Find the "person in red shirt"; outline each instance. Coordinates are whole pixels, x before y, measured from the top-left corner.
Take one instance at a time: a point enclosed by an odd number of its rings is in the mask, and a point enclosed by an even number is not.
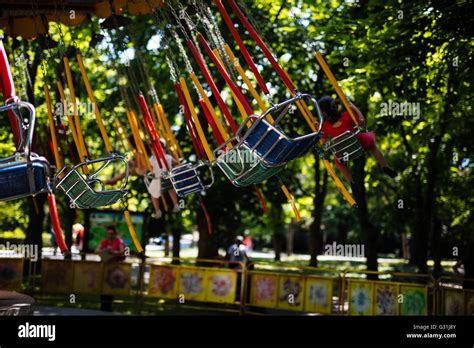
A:
[[[108,226],[106,230],[106,239],[102,240],[94,252],[99,253],[107,249],[113,256],[108,262],[116,262],[123,261],[125,258],[124,254],[125,250],[125,244],[123,240],[117,236],[117,232],[114,226]]]
[[[117,236],[117,232],[115,226],[108,226],[106,229],[106,239],[102,240],[99,244],[95,250],[96,253],[102,253],[106,250],[108,250],[107,259],[104,258],[104,255],[100,255],[104,262],[119,262],[125,260],[125,244],[123,240]],[[101,305],[100,308],[103,311],[111,312],[114,299],[114,295],[102,294],[101,293],[100,298]],[[111,257],[109,259],[109,253]]]
[[[342,111],[342,106],[340,102],[328,96],[324,96],[318,101],[324,120],[322,128],[323,135],[322,139],[324,143],[328,137],[333,138],[347,131],[353,131],[355,125],[348,111]],[[397,172],[389,167],[380,149],[377,147],[375,133],[373,132],[359,132],[356,136],[363,149],[372,153],[382,169],[383,173],[393,178],[397,176]],[[341,172],[346,180],[353,187],[354,182],[351,174],[344,164],[334,158],[336,166]],[[364,129],[365,119],[361,112],[352,103],[350,106],[356,117],[359,124],[359,128]]]

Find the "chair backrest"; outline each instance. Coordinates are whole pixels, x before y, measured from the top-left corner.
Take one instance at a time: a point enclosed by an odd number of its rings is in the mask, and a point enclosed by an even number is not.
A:
[[[325,149],[331,151],[339,162],[346,163],[355,159],[363,155],[364,151],[361,145],[356,136],[359,132],[346,131],[338,136],[331,139],[325,144]]]
[[[6,201],[35,195],[49,190],[48,186],[50,173],[48,161],[44,158],[37,155],[31,152],[31,147],[35,122],[35,110],[32,104],[25,102],[17,101],[0,107],[0,113],[7,111],[14,116],[18,126],[19,131],[19,139],[15,153],[11,156],[0,159],[0,200]],[[27,109],[28,113],[28,124],[24,123],[21,109]]]
[[[267,166],[278,166],[300,157],[307,153],[312,146],[319,140],[320,133],[322,125],[322,115],[317,102],[315,98],[307,94],[297,94],[296,96],[273,106],[261,115],[257,116],[253,115],[248,118],[242,125],[237,132],[237,136],[239,140],[239,146],[244,146],[254,153]],[[306,100],[313,104],[318,116],[318,128],[313,132],[296,138],[292,138],[285,134],[278,125],[282,119],[286,116],[303,100]],[[266,119],[269,114],[278,115],[272,124]],[[247,129],[247,124],[252,123]]]
[[[30,163],[24,160],[0,164],[0,200],[4,201],[22,198],[29,196],[35,195],[39,193],[48,191],[49,175],[49,164],[46,159],[39,157],[35,157]]]

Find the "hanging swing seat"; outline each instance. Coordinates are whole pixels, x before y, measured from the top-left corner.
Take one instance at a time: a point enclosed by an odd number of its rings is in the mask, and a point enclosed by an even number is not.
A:
[[[237,186],[246,186],[263,182],[275,175],[282,170],[285,164],[306,154],[320,138],[322,119],[321,113],[315,98],[307,94],[298,93],[295,97],[273,106],[261,115],[251,115],[242,123],[234,136],[222,144],[214,151],[216,156],[216,163],[233,184]],[[319,125],[316,131],[297,138],[292,138],[285,134],[278,126],[283,117],[289,114],[294,104],[303,99],[308,99],[315,105],[319,118]],[[280,113],[273,124],[266,120],[267,115]],[[231,150],[226,149],[229,144],[233,145]]]
[[[323,150],[332,152],[336,159],[341,163],[345,164],[358,158],[364,154],[364,151],[361,145],[356,136],[361,130],[357,128],[354,132],[349,130],[333,138],[328,140],[323,146]]]
[[[215,152],[222,153],[216,158],[216,164],[233,184],[238,187],[247,186],[260,183],[265,181],[276,174],[283,169],[283,166],[279,166],[267,167],[245,147],[240,148],[235,147],[224,153],[220,152],[224,149],[227,143],[223,143]]]
[[[307,94],[298,93],[294,97],[273,106],[260,115],[251,115],[243,122],[236,134],[239,141],[237,146],[241,146],[245,147],[249,150],[267,167],[280,166],[285,164],[304,155],[319,141],[321,134],[322,117],[319,107],[315,98]],[[296,138],[292,138],[285,134],[279,126],[280,121],[289,114],[291,114],[296,102],[301,100],[307,100],[313,103],[319,117],[318,127],[317,131]],[[269,114],[279,114],[274,123],[270,123],[266,119]],[[250,127],[246,126],[251,123]]]
[[[212,169],[208,162],[201,161],[196,164],[183,164],[172,169],[165,177],[165,179],[169,179],[177,195],[181,197],[187,196],[193,193],[205,191],[213,185],[214,181],[214,177]],[[210,182],[206,184],[201,178],[202,176],[201,169],[206,167],[210,174]]]
[[[88,209],[108,206],[116,203],[129,193],[125,188],[128,182],[128,164],[124,156],[112,154],[110,156],[103,158],[84,162],[74,166],[65,166],[62,170],[57,173],[55,180],[55,188],[61,188],[71,201],[71,207],[82,209]],[[98,177],[99,173],[113,163],[119,161],[124,163],[126,170],[122,185],[119,189],[106,190],[103,182]],[[85,166],[93,165],[94,164],[100,164],[100,168],[87,175],[81,174],[80,169]]]
[[[35,118],[35,110],[32,104],[19,101],[0,107],[0,113],[7,111],[12,111],[19,126],[20,132],[20,140],[18,146],[14,155],[6,158],[0,159],[0,201],[12,200],[35,195],[49,191],[49,179],[50,173],[48,160],[34,153],[30,152],[34,128]],[[23,108],[27,110],[29,114],[28,119],[28,124],[24,124],[20,110]]]

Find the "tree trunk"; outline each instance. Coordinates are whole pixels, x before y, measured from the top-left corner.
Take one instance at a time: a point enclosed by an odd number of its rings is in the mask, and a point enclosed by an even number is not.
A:
[[[198,259],[216,259],[218,255],[218,249],[217,244],[213,241],[212,237],[209,233],[207,222],[205,215],[201,208],[197,208],[197,220],[199,236],[198,247]]]
[[[376,228],[371,222],[369,216],[365,186],[365,158],[363,157],[354,161],[354,166],[353,175],[358,194],[355,198],[358,204],[357,213],[362,236],[364,237],[365,243],[365,255],[367,259],[367,270],[374,271],[378,271],[377,254],[377,246],[378,238]],[[369,277],[373,279],[377,277]]]
[[[321,231],[321,224],[324,202],[327,191],[328,173],[325,169],[323,177],[323,181],[321,184],[321,170],[319,158],[316,158],[315,165],[315,187],[314,208],[312,213],[313,221],[311,224],[310,229],[309,243],[310,259],[309,266],[314,267],[318,266],[317,256],[322,250],[323,239]]]
[[[278,202],[274,202],[271,206],[270,212],[271,216],[271,221],[270,225],[273,232],[272,240],[275,254],[275,261],[281,261],[281,253],[283,249],[284,239],[285,239],[282,225],[282,213],[283,213],[281,204]]]
[[[30,197],[27,199],[28,205],[28,214],[29,220],[28,225],[26,231],[26,235],[24,243],[33,247],[33,248],[37,248],[37,257],[38,263],[37,272],[40,273],[41,271],[41,262],[43,243],[42,238],[43,228],[43,224],[45,216],[44,207],[46,201],[47,195],[45,194],[40,194],[34,197]],[[28,272],[29,267],[29,262],[25,261],[24,269]]]

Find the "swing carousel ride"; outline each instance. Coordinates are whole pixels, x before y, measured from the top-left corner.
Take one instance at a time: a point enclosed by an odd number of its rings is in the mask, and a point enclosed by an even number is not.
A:
[[[0,72],[3,101],[0,112],[8,115],[16,147],[15,154],[0,160],[0,200],[5,201],[47,193],[53,229],[61,251],[68,252],[63,240],[54,194],[59,191],[67,198],[72,209],[90,209],[120,204],[133,241],[139,253],[143,251],[134,231],[127,205],[128,182],[131,175],[141,176],[151,197],[168,210],[165,194],[174,200],[195,194],[208,222],[208,229],[213,230],[201,195],[213,187],[215,174],[220,171],[236,187],[252,186],[265,213],[265,201],[259,187],[268,180],[277,180],[283,194],[291,206],[297,221],[302,221],[295,201],[279,174],[288,163],[315,151],[321,156],[325,167],[344,197],[352,207],[357,203],[336,175],[327,158],[333,154],[340,162],[348,162],[362,155],[363,149],[355,138],[358,128],[322,143],[323,116],[316,97],[299,89],[272,53],[270,45],[264,41],[244,2],[235,0],[207,2],[203,0],[178,1],[158,0],[69,1],[33,0],[29,1],[1,1],[0,28],[4,33],[9,53],[15,55],[21,40],[32,40],[38,44],[44,96],[49,126],[47,131],[53,164],[33,150],[35,108],[32,100],[22,101],[15,89],[12,71],[4,45],[0,41]],[[152,18],[155,30],[161,39],[160,49],[164,54],[175,93],[194,151],[185,155],[177,140],[163,106],[153,85],[139,49],[135,49],[139,73],[126,64],[121,64],[120,55],[126,44],[137,47],[137,39],[130,16],[148,16]],[[127,83],[118,85],[126,115],[115,115],[104,122],[104,114],[97,102],[80,49],[76,42],[73,27],[92,25],[93,34],[87,54],[91,54],[101,43],[112,57],[111,63],[120,78]],[[76,92],[77,88],[85,88],[105,151],[96,159],[90,155],[77,105]],[[288,95],[273,96],[235,25],[245,30],[267,60],[288,91]],[[320,53],[315,53],[316,59],[357,126],[357,121],[344,94]],[[305,135],[285,133],[284,122],[294,122],[296,113],[309,130]],[[129,151],[130,157],[113,148],[107,127],[114,128],[124,151]],[[102,174],[111,168],[121,173],[119,187],[110,183]],[[64,108],[64,115],[57,115],[54,111],[51,93],[64,105],[71,103],[74,109]],[[255,86],[231,47],[237,47],[256,82]],[[223,79],[230,93],[222,93],[216,82],[216,76]],[[47,65],[59,66],[58,76],[48,76]],[[226,42],[220,30],[228,30],[235,42]],[[95,28],[91,16],[101,18],[100,28]],[[50,33],[53,27],[59,35],[59,42],[54,40]],[[22,67],[15,64],[14,74],[22,74]],[[64,31],[66,27],[71,38],[67,46]],[[73,75],[73,63],[80,70],[80,76]],[[48,152],[46,146],[36,146],[35,150]],[[239,117],[229,106],[231,101]],[[220,27],[216,18],[219,14],[221,18]]]

